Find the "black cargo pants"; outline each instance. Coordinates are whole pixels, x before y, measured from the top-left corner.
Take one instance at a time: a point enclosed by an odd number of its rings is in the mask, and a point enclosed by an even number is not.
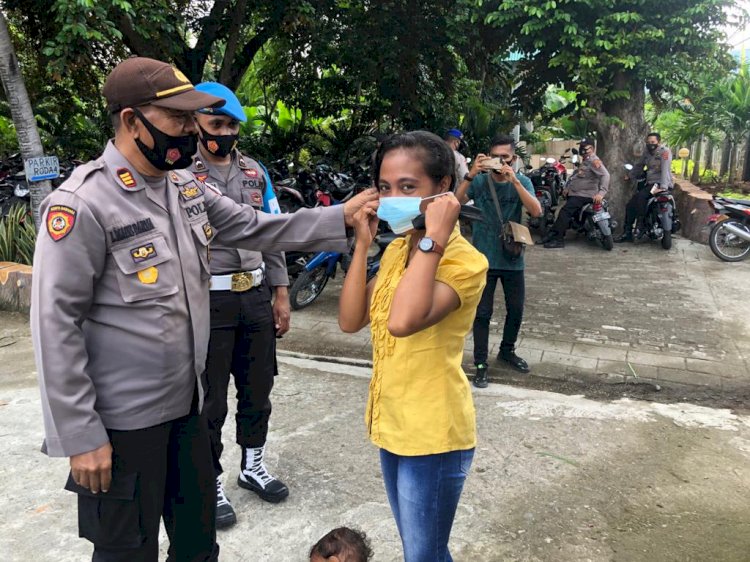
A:
[[[240,293],[228,291],[212,291],[210,297],[211,328],[206,369],[204,413],[207,419],[214,467],[216,476],[224,472],[220,460],[223,449],[222,440],[222,429],[228,413],[228,392],[230,373],[233,374],[238,401],[236,416],[236,442],[243,447],[261,447],[265,444],[272,407],[270,397],[276,371],[275,325],[271,301],[271,288],[265,283],[259,287]]]
[[[162,516],[170,541],[168,562],[213,562],[218,560],[219,548],[216,542],[215,516],[216,490],[205,419],[197,414],[197,399],[193,400],[192,414],[144,429],[126,431],[108,430],[113,451],[112,483],[109,492],[96,494],[78,486],[69,478],[66,489],[78,493],[79,535],[94,543],[93,562],[157,562],[159,549],[158,538],[160,520]]]

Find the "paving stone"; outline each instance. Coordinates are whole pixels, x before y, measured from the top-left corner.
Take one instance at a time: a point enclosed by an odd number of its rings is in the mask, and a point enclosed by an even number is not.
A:
[[[703,373],[692,372],[682,369],[677,369],[662,367],[658,367],[659,380],[662,381],[678,383],[695,386],[716,387],[721,387],[721,378],[716,376]]]
[[[574,344],[571,354],[599,359],[625,361],[627,357],[627,349],[614,349],[609,347],[584,344]]]
[[[665,354],[650,353],[631,350],[628,351],[627,360],[633,363],[656,366],[658,367],[677,368],[685,369],[686,365],[686,360],[682,357],[673,356]]]
[[[687,358],[686,361],[688,371],[700,372],[723,377],[735,378],[740,377],[747,377],[748,373],[745,366],[721,361],[710,361],[698,359]]]
[[[524,337],[522,347],[524,348],[563,353],[569,354],[573,346],[572,343],[562,341],[544,340],[528,337]]]
[[[628,365],[628,362],[622,361],[599,360],[596,369],[597,373],[618,374],[629,378],[638,379],[649,379],[658,380],[658,368],[650,365],[632,364]]]
[[[597,365],[597,359],[577,356],[551,351],[544,351],[542,358],[542,363],[552,364],[562,366],[588,370],[592,371],[596,369]]]

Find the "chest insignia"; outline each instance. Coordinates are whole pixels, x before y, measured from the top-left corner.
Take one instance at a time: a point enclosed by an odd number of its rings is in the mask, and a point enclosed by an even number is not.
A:
[[[132,258],[135,263],[140,263],[158,255],[153,243],[149,243],[142,246],[132,249],[131,249],[130,253]]]

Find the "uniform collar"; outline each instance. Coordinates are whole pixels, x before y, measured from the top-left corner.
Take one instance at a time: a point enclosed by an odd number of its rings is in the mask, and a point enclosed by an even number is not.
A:
[[[116,147],[113,140],[110,139],[102,155],[102,159],[112,176],[116,184],[125,191],[130,192],[139,191],[145,189],[146,183],[142,175],[137,172],[135,168]]]

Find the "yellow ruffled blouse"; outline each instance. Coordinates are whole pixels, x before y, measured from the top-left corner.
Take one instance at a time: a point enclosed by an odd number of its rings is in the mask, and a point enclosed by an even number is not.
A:
[[[447,244],[437,270],[436,279],[454,289],[460,299],[460,306],[440,322],[409,337],[395,338],[386,329],[394,292],[404,273],[408,256],[409,237],[398,239],[390,244],[383,256],[370,307],[370,313],[374,363],[365,418],[370,438],[375,445],[397,455],[414,456],[470,449],[476,446],[475,414],[470,385],[461,367],[465,337],[471,328],[482,292],[486,283],[487,259],[464,238],[456,227]]]

